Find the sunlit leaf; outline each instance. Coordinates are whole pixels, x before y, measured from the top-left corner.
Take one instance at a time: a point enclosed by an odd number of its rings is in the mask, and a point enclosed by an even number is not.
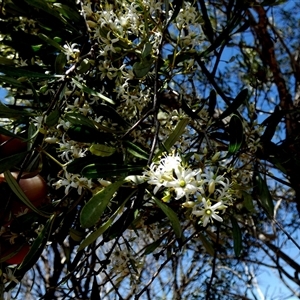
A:
[[[155,155],[154,160],[157,160],[160,155],[165,151],[167,151],[168,152],[171,148],[179,139],[185,131],[185,129],[188,123],[189,123],[189,119],[187,118],[182,118],[177,124],[174,130],[163,144],[163,146],[159,152]]]
[[[108,229],[109,229],[115,219],[124,208],[124,207],[126,203],[130,198],[131,197],[127,197],[123,203],[120,206],[112,215],[108,220],[93,232],[84,239],[80,245],[78,249],[78,251],[82,250],[83,249],[89,245],[94,242]]]
[[[99,192],[94,195],[86,204],[83,208],[80,215],[80,222],[82,227],[85,228],[89,228],[95,225],[100,219],[107,206],[113,197],[114,194],[124,182],[125,181],[121,180],[111,184],[104,188]]]
[[[143,150],[138,146],[131,142],[127,141],[124,142],[124,144],[128,147],[126,148],[129,153],[138,158],[145,159],[143,160],[148,160],[148,158],[149,154]]]
[[[116,148],[112,147],[102,144],[92,144],[89,150],[93,155],[105,157],[110,156],[116,151]]]
[[[73,83],[80,89],[84,92],[93,96],[96,96],[105,101],[111,104],[114,104],[114,101],[110,99],[102,94],[93,90],[82,84],[73,78],[72,79]]]

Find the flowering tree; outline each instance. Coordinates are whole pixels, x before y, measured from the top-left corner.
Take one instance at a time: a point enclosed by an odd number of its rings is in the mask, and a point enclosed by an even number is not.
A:
[[[284,285],[297,296],[299,266],[283,247],[293,245],[299,249],[296,236],[300,209],[299,160],[299,91],[298,32],[290,32],[299,18],[288,14],[291,4],[281,6],[279,1],[105,1],[37,0],[13,1],[3,0],[1,4],[0,80],[8,95],[0,104],[1,129],[0,160],[2,200],[0,245],[1,279],[1,294],[5,297],[19,293],[42,299],[242,299],[260,292],[255,276],[262,266],[277,270]]]

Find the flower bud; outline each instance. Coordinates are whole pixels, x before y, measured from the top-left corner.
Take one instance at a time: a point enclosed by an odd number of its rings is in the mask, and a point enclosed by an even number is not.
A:
[[[209,184],[208,189],[209,193],[212,194],[214,193],[215,189],[215,181],[211,181]]]
[[[219,158],[220,156],[220,152],[216,152],[212,158],[211,159],[212,162],[216,162]]]

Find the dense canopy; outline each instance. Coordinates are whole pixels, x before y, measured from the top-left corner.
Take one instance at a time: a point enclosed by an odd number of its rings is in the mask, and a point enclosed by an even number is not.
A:
[[[66,0],[2,0],[0,4],[0,82],[2,89],[0,108],[0,188],[1,192],[0,233],[0,299],[16,298],[47,299],[259,299],[282,299],[299,295],[299,278],[300,266],[295,259],[299,253],[300,183],[298,173],[300,162],[300,74],[299,43],[300,5],[297,1],[255,0],[136,1]],[[282,284],[275,288],[270,282],[263,286],[258,278],[261,272],[274,272]]]

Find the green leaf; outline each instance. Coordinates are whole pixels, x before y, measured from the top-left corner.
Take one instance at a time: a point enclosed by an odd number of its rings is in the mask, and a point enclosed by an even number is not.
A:
[[[208,241],[208,240],[202,233],[198,233],[199,239],[201,240],[202,244],[205,249],[207,253],[213,257],[215,253],[215,251],[212,244]]]
[[[95,126],[92,120],[91,120],[87,117],[81,114],[75,113],[68,113],[64,115],[65,120],[69,121],[72,125],[84,125],[91,128],[95,129]]]
[[[34,241],[31,247],[29,252],[22,263],[18,268],[20,270],[24,268],[28,265],[32,265],[39,257],[43,249],[47,242],[49,236],[49,232],[52,226],[55,219],[55,215],[52,215],[47,221],[43,229],[39,234],[37,238]]]
[[[19,81],[16,79],[6,76],[0,74],[0,82],[5,82],[5,83],[16,87],[25,88],[25,85],[24,85]],[[1,69],[0,67],[0,71],[1,73]]]
[[[95,163],[93,164],[87,165],[87,166],[83,168],[81,174],[85,177],[94,179],[106,177],[117,176],[126,176],[128,173],[133,172],[138,172],[142,171],[145,167],[146,166],[136,165],[127,165],[111,163],[112,164],[99,163]]]
[[[215,111],[215,107],[217,102],[217,98],[215,90],[211,90],[209,97],[208,108],[208,112],[210,117],[212,117],[214,115]]]
[[[145,250],[143,254],[144,255],[148,255],[152,253],[159,247],[162,242],[162,239],[160,239],[146,246]]]
[[[55,70],[56,74],[64,74],[64,69],[67,62],[67,59],[65,53],[62,52],[58,54],[55,60]]]
[[[5,74],[9,76],[18,77],[37,78],[47,78],[62,77],[59,75],[53,75],[36,72],[31,71],[21,67],[15,68],[17,67],[4,66],[0,66],[0,72]]]
[[[92,144],[89,150],[93,155],[104,157],[110,156],[115,153],[116,149],[117,148],[112,147],[102,144]]]
[[[171,148],[178,140],[184,132],[186,127],[189,122],[189,119],[187,118],[182,118],[177,124],[174,130],[163,144],[163,146],[161,150],[155,155],[154,160],[155,162],[161,154],[165,151],[169,152]]]
[[[229,130],[229,135],[230,139],[229,140],[228,155],[230,155],[236,153],[240,148],[243,142],[243,137],[244,139],[243,132],[243,126],[242,122],[238,116],[236,115],[232,115],[231,119],[230,117]]]
[[[102,164],[107,165],[111,163],[123,164],[123,157],[121,153],[116,153],[109,157],[104,157],[90,156],[82,157],[75,159],[70,163],[67,166],[67,171],[70,173],[81,173],[82,169],[88,165],[93,164]]]
[[[17,64],[15,62],[15,60],[6,58],[7,57],[0,56],[0,65],[13,65]]]
[[[152,197],[152,198],[158,207],[163,211],[170,221],[175,234],[177,238],[181,238],[182,234],[182,231],[180,223],[178,218],[175,212],[167,205],[160,200],[153,196]]]
[[[263,208],[267,214],[270,218],[273,218],[274,214],[274,206],[273,201],[266,182],[260,175],[256,170],[253,175],[254,175],[254,184],[257,189],[259,200]]]
[[[47,3],[50,1],[38,0],[25,0],[25,2],[26,2],[30,5],[45,12],[54,16],[61,20],[61,18],[56,10],[52,9],[51,10],[52,6],[49,4]]]
[[[51,127],[57,124],[60,116],[60,114],[59,110],[55,110],[51,112],[50,113],[47,117],[46,120],[46,125],[50,127]]]
[[[25,158],[28,153],[29,152],[24,152],[16,154],[3,158],[4,159],[0,159],[0,173],[2,173],[8,170],[22,162]]]
[[[240,255],[242,248],[242,234],[239,226],[238,223],[235,218],[232,217],[231,220],[232,226],[232,230],[234,246],[234,250],[235,254],[237,257]]]
[[[86,237],[87,238],[83,240],[79,247],[77,251],[79,251],[83,249],[95,241],[110,227],[114,220],[124,208],[124,207],[126,203],[130,198],[131,194],[130,196],[125,199],[125,200],[121,205],[113,214],[108,220],[92,233]]]
[[[153,63],[152,59],[144,59],[140,62],[135,62],[133,66],[133,71],[137,78],[142,78],[147,75],[150,70],[152,67]]]
[[[47,44],[51,45],[57,49],[63,52],[67,51],[59,44],[55,41],[50,38],[44,34],[43,33],[39,33],[38,36],[41,39],[47,43]]]
[[[68,136],[73,140],[79,142],[88,143],[92,143],[99,140],[106,141],[109,135],[98,131],[95,129],[82,125],[72,125],[67,131]]]
[[[81,65],[77,67],[78,73],[81,74],[82,74],[88,71],[91,66],[91,65],[88,59],[83,59],[80,64]]]
[[[221,114],[219,118],[221,119],[221,120],[225,118],[233,113],[235,113],[240,106],[248,99],[248,95],[249,93],[247,88],[245,89],[243,89],[237,96],[226,110]]]
[[[141,55],[142,57],[142,59],[146,59],[147,57],[151,55],[152,49],[152,45],[148,42],[146,43],[145,44]]]
[[[80,215],[80,222],[82,227],[85,228],[89,228],[95,225],[100,219],[102,215],[110,201],[113,197],[114,194],[124,182],[125,181],[122,180],[115,182],[104,188],[99,192],[94,195],[86,204],[83,208]]]
[[[33,116],[36,114],[32,113],[31,113],[25,110],[21,107],[20,106],[20,110],[16,109],[12,109],[8,107],[0,102],[0,118],[18,118],[26,116]]]
[[[243,204],[246,209],[250,212],[254,212],[255,208],[254,209],[253,199],[251,195],[249,193],[242,191],[243,200]]]
[[[18,183],[9,170],[7,170],[4,172],[4,176],[6,181],[11,189],[20,200],[33,211],[40,215],[48,218],[50,216],[48,215],[47,215],[36,208],[27,197],[21,188]]]
[[[149,154],[133,143],[129,142],[130,141],[125,141],[124,144],[128,147],[126,148],[129,153],[138,158],[145,159],[143,160],[148,160],[148,158]]]
[[[72,79],[73,83],[80,89],[84,92],[93,96],[97,96],[98,97],[104,101],[105,101],[111,104],[115,104],[113,100],[112,100],[100,93],[93,90],[82,84],[73,78]]]
[[[60,3],[54,3],[53,6],[65,17],[73,21],[78,22],[80,21],[81,17],[78,11],[74,10],[68,6]]]

